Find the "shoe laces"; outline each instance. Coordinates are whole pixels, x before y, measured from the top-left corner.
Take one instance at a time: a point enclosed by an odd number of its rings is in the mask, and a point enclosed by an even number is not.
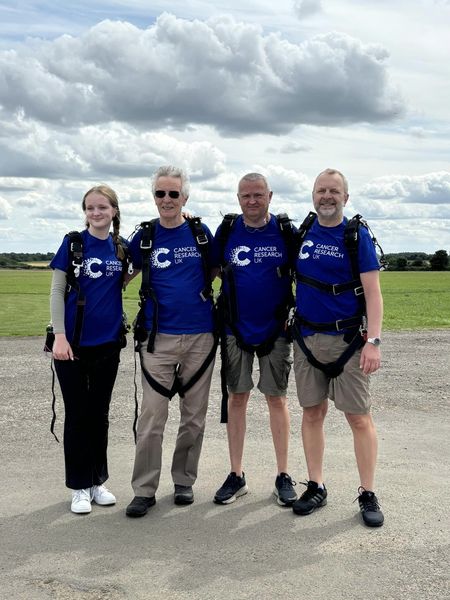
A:
[[[88,489],[81,489],[77,490],[74,490],[73,497],[74,502],[78,502],[81,500],[86,500],[90,501],[91,500],[90,496],[89,491]]]
[[[314,482],[309,481],[305,481],[303,482],[299,482],[300,484],[305,486],[307,488],[303,494],[301,495],[301,499],[305,501],[315,496],[315,495],[319,490],[318,484]]]
[[[357,499],[361,503],[366,511],[372,511],[377,512],[381,508],[379,504],[376,496],[374,492],[368,491],[361,485],[358,489],[358,496],[355,498],[354,503]]]
[[[280,473],[279,478],[279,488],[282,489],[288,488],[292,486],[296,486],[297,482],[292,479],[291,476],[286,473]]]

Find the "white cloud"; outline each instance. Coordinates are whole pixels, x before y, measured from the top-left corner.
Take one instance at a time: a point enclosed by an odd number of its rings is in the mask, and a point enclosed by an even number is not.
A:
[[[370,198],[395,199],[409,203],[432,204],[446,204],[450,209],[450,172],[445,171],[417,176],[389,176],[377,178],[365,186],[361,191],[362,194]]]
[[[0,196],[0,219],[8,219],[9,216],[11,212],[11,206],[7,200]]]
[[[303,152],[308,152],[312,149],[309,145],[294,141],[283,144],[280,149],[279,152],[283,154],[287,154]],[[267,151],[272,151],[271,149]]]
[[[150,29],[142,30],[128,23],[105,21],[95,26],[79,37],[63,36],[52,42],[34,43],[31,47],[0,53],[0,102],[11,115],[20,105],[28,117],[55,126],[79,126],[116,121],[132,123],[138,127],[174,126],[182,128],[191,123],[211,125],[226,134],[241,135],[251,132],[279,133],[288,131],[300,123],[338,123],[387,120],[399,115],[403,108],[402,100],[389,81],[386,65],[388,54],[381,46],[365,44],[344,34],[332,33],[317,36],[300,44],[293,44],[278,34],[264,34],[259,26],[235,21],[232,17],[216,17],[205,22],[183,20],[165,12]]]
[[[210,178],[224,170],[224,154],[207,141],[188,143],[182,142],[164,132],[143,132],[125,124],[113,123],[106,125],[92,125],[73,130],[57,129],[51,131],[48,127],[24,117],[23,113],[17,113],[9,124],[9,130],[14,133],[14,147],[10,148],[10,137],[0,136],[0,159],[1,171],[5,177],[37,176],[42,177],[93,177],[97,178],[114,177],[134,177],[149,174],[162,164],[173,163],[182,165],[195,177]]]
[[[302,19],[321,12],[322,10],[322,5],[321,0],[294,0],[294,11],[297,16]]]

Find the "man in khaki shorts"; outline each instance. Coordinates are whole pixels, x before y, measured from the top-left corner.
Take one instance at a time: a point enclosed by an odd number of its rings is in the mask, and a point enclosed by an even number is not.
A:
[[[214,497],[214,502],[221,504],[230,504],[248,491],[242,462],[246,427],[246,413],[250,392],[254,386],[252,375],[255,353],[259,362],[260,377],[256,387],[265,395],[269,410],[270,423],[277,464],[274,493],[280,506],[291,506],[297,496],[293,487],[294,483],[287,471],[288,449],[290,422],[286,393],[291,363],[291,345],[284,334],[284,326],[287,315],[286,308],[292,293],[290,274],[283,267],[289,266],[289,249],[281,231],[281,220],[268,212],[272,194],[264,175],[250,172],[239,181],[238,198],[242,215],[227,215],[215,235],[214,244],[216,264],[221,265],[223,282],[222,299],[226,305],[226,381],[229,394],[227,430],[231,471]],[[227,230],[227,216],[235,218]],[[290,223],[286,215],[285,227],[289,227]]]
[[[380,351],[383,305],[379,281],[379,264],[372,239],[366,227],[344,218],[343,210],[349,196],[347,180],[338,170],[326,169],[316,179],[312,195],[316,215],[310,212],[308,227],[304,222],[306,233],[300,228],[302,241],[297,260],[296,319],[293,327],[294,343],[294,368],[299,402],[303,408],[302,437],[308,473],[307,489],[293,505],[293,511],[300,515],[308,515],[327,503],[327,490],[323,480],[324,422],[328,407],[328,398],[334,401],[336,408],[344,412],[353,434],[354,448],[360,480],[358,499],[363,522],[370,527],[379,527],[385,521],[373,488],[377,453],[377,436],[370,410],[369,375],[380,368]]]

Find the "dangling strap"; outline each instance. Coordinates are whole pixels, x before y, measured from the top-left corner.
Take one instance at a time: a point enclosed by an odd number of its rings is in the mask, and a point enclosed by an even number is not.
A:
[[[134,377],[133,381],[134,385],[134,396],[135,406],[133,426],[132,428],[133,430],[135,445],[137,440],[137,425],[139,410],[138,398],[137,393],[138,392],[136,380],[137,372],[137,366],[136,353],[134,353]]]
[[[56,420],[56,412],[55,407],[56,403],[55,386],[55,372],[53,363],[54,359],[52,357],[51,360],[51,364],[50,362],[52,374],[52,412],[53,414],[51,423],[50,430],[53,435],[59,444],[59,440],[54,431],[54,428]]]

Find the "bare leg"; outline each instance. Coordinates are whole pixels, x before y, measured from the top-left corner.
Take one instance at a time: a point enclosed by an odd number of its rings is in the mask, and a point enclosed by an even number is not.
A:
[[[324,422],[328,407],[328,399],[320,404],[312,407],[303,408],[302,429],[302,437],[304,450],[308,471],[309,480],[317,482],[320,486],[323,482],[323,460],[325,444],[324,427]]]
[[[286,396],[269,396],[265,397],[268,404],[270,419],[270,424],[277,463],[278,474],[283,472],[287,474],[288,464],[288,454],[290,427],[290,418]]]
[[[246,414],[248,401],[250,392],[243,393],[230,393],[228,401],[228,417],[227,430],[231,471],[236,473],[238,476],[242,476],[242,463],[244,446],[244,442],[246,430]]]
[[[373,491],[374,487],[374,478],[377,456],[377,437],[374,423],[371,414],[359,415],[345,413],[345,415],[353,433],[355,455],[360,479],[360,483],[363,488],[369,491]]]

